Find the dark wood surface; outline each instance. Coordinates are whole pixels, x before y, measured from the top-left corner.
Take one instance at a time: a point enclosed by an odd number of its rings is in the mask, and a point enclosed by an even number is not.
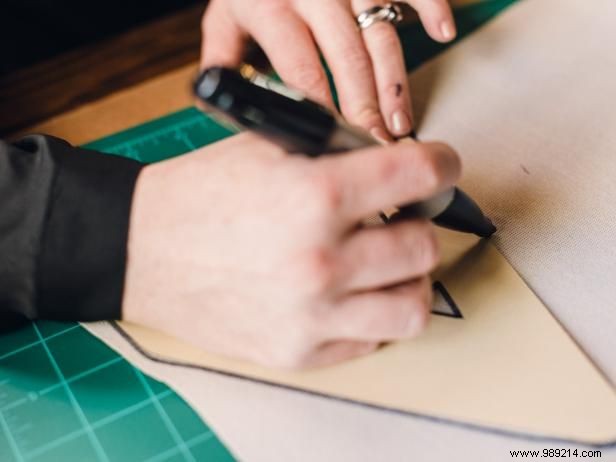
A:
[[[88,45],[27,68],[0,77],[0,136],[7,136],[56,115],[119,90],[136,84],[155,76],[198,60],[200,48],[200,21],[204,6],[198,6],[185,9],[117,36],[92,45]]]

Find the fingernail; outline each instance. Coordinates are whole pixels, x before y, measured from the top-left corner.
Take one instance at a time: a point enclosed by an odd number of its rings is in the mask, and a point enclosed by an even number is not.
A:
[[[452,26],[449,21],[443,21],[442,23],[441,21],[440,29],[444,40],[448,41],[452,40],[455,36],[455,32]]]
[[[371,136],[381,143],[384,144],[388,144],[392,142],[392,140],[388,133],[383,129],[380,127],[375,127],[370,130],[370,132]]]
[[[403,136],[408,134],[411,129],[411,125],[410,120],[407,114],[401,110],[398,110],[392,114],[392,132],[397,136]]]

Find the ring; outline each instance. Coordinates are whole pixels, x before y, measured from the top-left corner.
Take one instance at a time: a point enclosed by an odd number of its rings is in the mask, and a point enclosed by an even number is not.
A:
[[[392,24],[396,24],[402,21],[403,17],[402,10],[396,1],[392,3],[388,3],[382,6],[376,6],[364,11],[357,16],[356,19],[357,24],[361,30],[364,30],[378,22],[388,22]]]

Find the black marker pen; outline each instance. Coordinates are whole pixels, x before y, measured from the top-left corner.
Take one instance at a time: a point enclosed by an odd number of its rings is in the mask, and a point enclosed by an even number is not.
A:
[[[342,121],[327,109],[278,83],[257,73],[249,79],[232,69],[214,67],[204,71],[195,82],[194,90],[198,98],[220,115],[245,128],[259,133],[280,145],[291,153],[300,153],[313,157],[329,153],[336,153],[378,145],[376,141],[367,133]],[[429,218],[437,225],[459,231],[473,233],[482,237],[489,237],[497,230],[472,199],[459,189],[454,187],[427,200],[403,206],[389,219],[395,221],[406,218],[421,217]]]

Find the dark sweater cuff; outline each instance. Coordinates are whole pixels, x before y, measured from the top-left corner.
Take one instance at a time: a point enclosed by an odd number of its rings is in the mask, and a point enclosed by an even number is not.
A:
[[[56,167],[41,241],[37,277],[38,287],[36,300],[38,316],[45,319],[91,321],[106,319],[120,319],[127,254],[127,242],[132,196],[142,164],[128,159],[73,147],[61,140],[45,136],[44,141]]]

